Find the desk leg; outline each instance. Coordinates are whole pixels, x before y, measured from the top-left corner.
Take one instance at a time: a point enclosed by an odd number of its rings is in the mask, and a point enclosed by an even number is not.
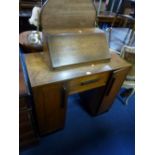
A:
[[[85,92],[79,93],[81,101],[81,105],[84,109],[85,110],[91,115],[94,116],[96,116],[98,108],[102,99],[104,92],[105,87],[103,85],[102,87],[94,88],[96,89],[89,90]]]
[[[33,94],[35,107],[36,117],[38,124],[40,135],[44,135],[45,134],[50,133],[59,129],[63,128],[65,123],[66,104],[66,102],[67,96],[65,91],[63,88],[62,84],[49,84],[51,85],[47,85],[36,87],[33,88]]]

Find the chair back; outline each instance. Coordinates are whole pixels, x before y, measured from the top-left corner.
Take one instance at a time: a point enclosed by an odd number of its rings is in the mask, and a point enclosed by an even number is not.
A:
[[[121,50],[121,57],[127,61],[128,62],[132,64],[132,66],[127,76],[127,80],[135,80],[135,47],[128,46],[124,45]]]

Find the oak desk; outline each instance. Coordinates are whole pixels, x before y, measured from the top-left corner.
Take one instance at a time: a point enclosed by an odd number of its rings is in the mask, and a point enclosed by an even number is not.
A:
[[[40,53],[35,53],[25,54],[25,60],[32,90],[35,106],[36,116],[40,133],[41,135],[52,132],[59,129],[63,128],[65,123],[65,116],[67,105],[66,103],[68,95],[76,93],[80,93],[80,95],[83,101],[83,105],[90,114],[95,115],[108,111],[114,100],[116,95],[120,88],[130,68],[130,64],[124,60],[120,58],[117,54],[113,53],[111,55],[111,59],[109,62],[103,63],[86,64],[81,66],[68,67],[64,69],[55,70],[51,70],[48,61],[47,52],[42,52]]]

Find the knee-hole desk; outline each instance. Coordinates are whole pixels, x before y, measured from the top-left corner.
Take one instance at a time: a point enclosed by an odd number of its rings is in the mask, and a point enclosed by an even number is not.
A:
[[[47,60],[48,56],[46,52],[42,52],[36,53],[25,54],[25,60],[32,90],[34,100],[36,117],[40,134],[43,135],[55,131],[64,127],[66,115],[67,102],[67,98],[69,94],[79,93],[81,98],[83,102],[82,103],[85,109],[91,114],[95,116],[105,112],[109,110],[114,100],[116,95],[120,88],[129,70],[131,65],[114,53],[111,53],[111,57],[110,61],[106,62],[94,63],[87,64],[80,66],[68,67],[65,69],[51,70],[51,69]]]

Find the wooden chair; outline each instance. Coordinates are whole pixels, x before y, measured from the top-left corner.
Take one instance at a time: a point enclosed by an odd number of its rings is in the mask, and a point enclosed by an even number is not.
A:
[[[125,45],[131,46],[133,44],[135,31],[135,20],[134,16],[129,13],[124,12],[122,15],[120,12],[120,8],[119,6],[116,12],[115,16],[111,25],[110,28],[107,29],[107,30],[109,33],[109,44],[111,40],[112,30],[115,25],[116,22],[119,17],[120,20],[119,27],[128,28],[128,30],[123,42],[124,42]],[[131,2],[129,1],[125,2],[128,3],[123,7],[126,7],[126,5],[128,6],[127,4]],[[127,42],[127,38],[129,38],[128,40]],[[134,14],[133,11],[132,14]]]
[[[120,52],[121,57],[125,59],[127,61],[132,64],[132,66],[127,76],[125,81],[124,82],[122,86],[122,88],[125,88],[125,91],[121,93],[118,97],[126,106],[128,104],[129,100],[135,92],[135,47],[128,46],[124,45],[121,50],[121,54]],[[125,101],[124,99],[125,97]]]

